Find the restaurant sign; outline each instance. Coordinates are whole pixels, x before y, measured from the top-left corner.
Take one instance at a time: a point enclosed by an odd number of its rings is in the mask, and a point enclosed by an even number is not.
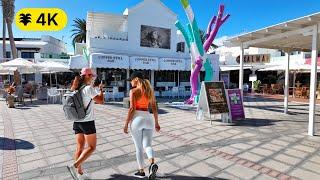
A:
[[[184,59],[165,58],[161,58],[159,61],[159,70],[177,70],[184,71],[186,66],[186,60]]]
[[[158,70],[158,58],[154,57],[141,57],[133,56],[135,57],[130,57],[130,69],[141,69],[154,70]]]
[[[244,55],[244,64],[255,64],[266,63],[270,63],[270,54],[257,54],[255,55]],[[239,55],[236,59],[237,63],[240,63],[240,57]]]
[[[129,67],[129,57],[127,56],[111,54],[110,54],[95,53],[91,54],[91,67],[94,68],[111,68],[128,69]]]

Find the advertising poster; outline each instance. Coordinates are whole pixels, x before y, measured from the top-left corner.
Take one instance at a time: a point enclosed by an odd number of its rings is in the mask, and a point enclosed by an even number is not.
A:
[[[229,108],[230,112],[229,113],[232,120],[236,120],[245,119],[245,115],[243,103],[243,99],[242,94],[240,89],[227,89],[227,96],[229,104]]]

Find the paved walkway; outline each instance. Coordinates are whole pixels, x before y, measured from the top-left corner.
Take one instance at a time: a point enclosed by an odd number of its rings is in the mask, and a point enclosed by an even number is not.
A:
[[[159,104],[160,112],[161,133],[157,133],[153,145],[159,166],[159,179],[295,179],[301,179],[316,180],[320,179],[320,140],[319,136],[311,137],[307,136],[307,105],[299,104],[290,104],[290,115],[283,115],[282,101],[278,101],[251,97],[246,99],[246,112],[247,120],[231,125],[224,124],[218,121],[214,121],[212,126],[208,121],[196,121],[194,111],[167,107],[163,104]],[[75,142],[71,123],[64,119],[61,105],[50,105],[38,103],[12,109],[6,108],[4,102],[0,100],[0,179],[57,179],[67,180],[72,179],[65,165],[72,163],[72,155],[75,148]],[[92,179],[135,179],[131,176],[137,168],[133,143],[130,136],[122,133],[122,127],[127,110],[115,104],[97,105],[96,115],[97,119],[96,123],[98,136],[97,150],[84,166],[91,175]],[[319,111],[316,117],[319,121]]]

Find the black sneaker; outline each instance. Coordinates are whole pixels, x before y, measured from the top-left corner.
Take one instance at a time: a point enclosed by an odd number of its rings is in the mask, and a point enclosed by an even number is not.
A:
[[[158,165],[153,163],[149,166],[149,180],[152,180],[156,179],[156,173],[158,169]]]
[[[144,178],[145,177],[145,173],[143,172],[138,171],[138,172],[135,173],[134,176],[140,178]]]

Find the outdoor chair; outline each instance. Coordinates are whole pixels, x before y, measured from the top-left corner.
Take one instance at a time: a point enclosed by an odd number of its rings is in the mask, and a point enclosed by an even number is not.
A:
[[[296,87],[298,88],[295,88],[294,92],[294,96],[297,97],[301,97],[302,95],[302,88],[300,87]]]
[[[302,97],[304,98],[308,98],[309,96],[309,92],[308,87],[302,87],[301,94]]]
[[[22,86],[18,86],[17,85],[16,90],[13,96],[14,96],[16,102],[20,103],[21,104],[25,105],[24,98],[24,88],[23,90]]]
[[[184,86],[179,86],[179,88],[178,86],[179,96],[184,97],[186,97],[186,91]]]
[[[112,91],[113,101],[115,101],[115,99],[119,99],[124,98],[124,92],[119,92],[119,91],[118,87],[113,87],[113,93]]]
[[[280,90],[280,88],[279,84],[271,84],[271,90],[272,94],[279,94]]]
[[[265,94],[270,94],[270,91],[271,93],[269,86],[268,88],[268,84],[264,84],[263,86],[262,84],[262,93]]]
[[[51,98],[52,100],[52,102],[55,103],[60,99],[60,92],[56,90],[58,89],[55,88],[49,88],[47,91],[47,102],[48,104]]]
[[[178,97],[179,99],[179,88],[177,87],[172,87],[172,90],[171,97]]]

